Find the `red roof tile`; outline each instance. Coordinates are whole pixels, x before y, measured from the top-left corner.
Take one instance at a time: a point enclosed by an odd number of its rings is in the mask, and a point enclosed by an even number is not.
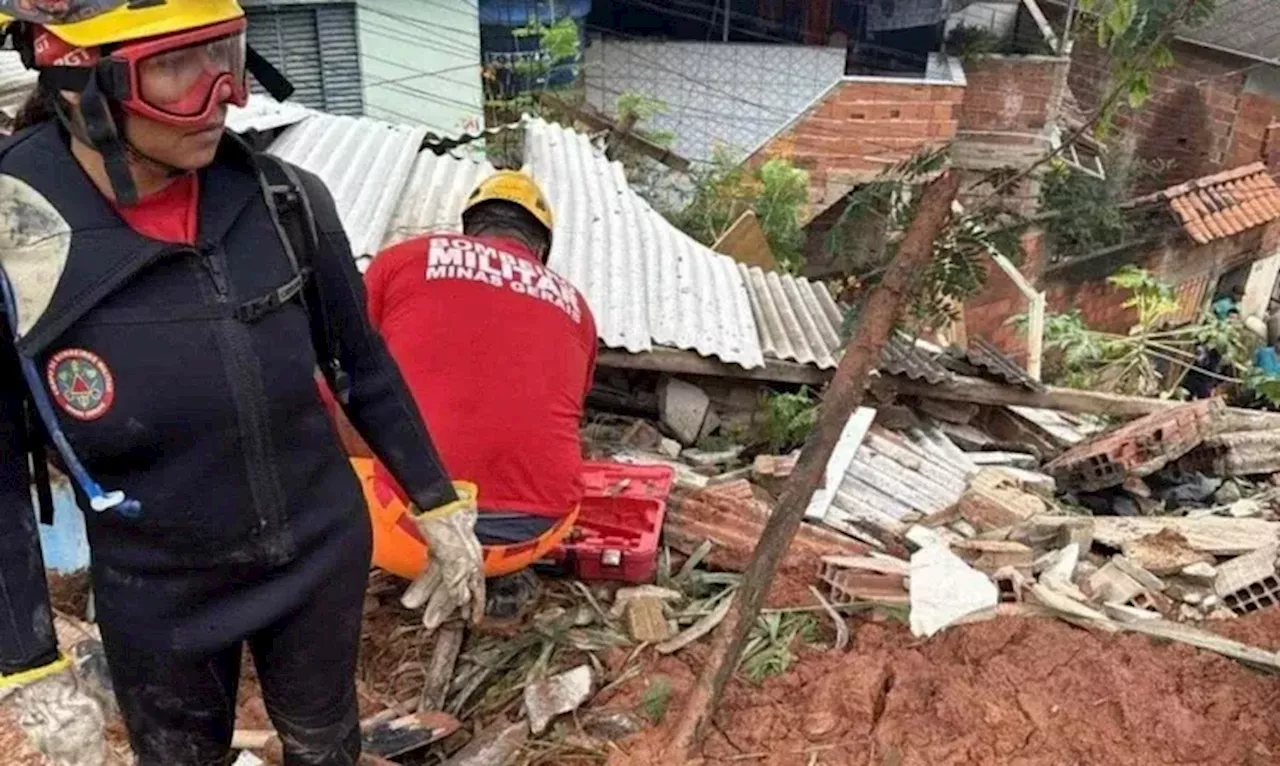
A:
[[[1198,243],[1204,244],[1217,239],[1233,236],[1249,229],[1280,219],[1280,187],[1269,174],[1266,166],[1259,162],[1183,183],[1151,196],[1165,199],[1181,222],[1185,231]]]

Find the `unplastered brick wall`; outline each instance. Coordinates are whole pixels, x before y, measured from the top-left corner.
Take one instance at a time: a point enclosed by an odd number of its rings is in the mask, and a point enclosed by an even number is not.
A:
[[[1157,172],[1135,176],[1136,191],[1151,191],[1249,162],[1265,159],[1266,129],[1280,113],[1280,90],[1270,86],[1269,80],[1275,77],[1274,69],[1243,58],[1182,42],[1174,44],[1175,66],[1155,73],[1150,100],[1136,111],[1122,109],[1116,120],[1116,134],[1128,140],[1113,142],[1118,146],[1128,143],[1137,157],[1161,164]],[[1107,90],[1109,78],[1106,55],[1088,35],[1076,38],[1068,81],[1071,90],[1085,114],[1093,114]]]
[[[1025,334],[1008,321],[1013,317],[1027,313],[1030,303],[1009,276],[992,262],[988,262],[986,280],[980,293],[965,303],[964,310],[965,332],[969,338],[984,338],[1019,361],[1025,360],[1026,352]],[[1043,248],[1043,234],[1036,229],[1023,236],[1021,243],[1024,258],[1017,268],[1034,285],[1042,268]]]
[[[892,164],[909,157],[924,147],[941,146],[955,138],[958,112],[964,89],[962,85],[914,81],[894,82],[884,78],[846,78],[832,87],[819,101],[795,119],[789,127],[754,153],[752,160],[758,162],[774,156],[785,156],[810,173],[811,215],[816,215],[844,196],[854,185],[871,180]]]
[[[1060,110],[1070,59],[1044,56],[974,56],[965,61],[966,87],[958,118],[958,129],[963,137],[967,133],[998,132],[1039,133],[1055,119]]]

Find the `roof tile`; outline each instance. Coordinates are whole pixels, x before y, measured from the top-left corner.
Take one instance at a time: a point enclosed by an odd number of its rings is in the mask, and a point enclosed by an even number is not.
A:
[[[1280,189],[1263,163],[1253,163],[1174,186],[1147,199],[1163,198],[1180,221],[1188,235],[1201,244],[1235,235],[1248,230],[1280,219]]]

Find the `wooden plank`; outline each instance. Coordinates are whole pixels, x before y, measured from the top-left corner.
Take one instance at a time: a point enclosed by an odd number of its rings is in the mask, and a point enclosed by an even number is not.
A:
[[[746,210],[717,240],[712,246],[712,250],[729,256],[740,263],[770,271],[778,269],[777,260],[753,210]]]
[[[670,627],[664,612],[662,599],[646,596],[631,599],[627,605],[627,612],[629,631],[634,640],[641,643],[659,643],[670,639]]]
[[[1035,0],[1023,0],[1023,4],[1029,12],[1050,48],[1055,51],[1059,49],[1059,40],[1051,25]]]
[[[1280,539],[1280,522],[1271,522],[1258,519],[1204,518],[1199,519],[1169,518],[1093,517],[1091,521],[1094,540],[1115,549],[1122,549],[1126,543],[1170,529],[1181,534],[1193,550],[1224,556],[1248,553],[1277,543]],[[1069,517],[1044,515],[1034,517],[1030,523],[1038,527],[1065,527],[1079,522],[1079,517]]]
[[[1186,404],[1179,401],[1129,396],[1086,390],[1051,387],[1039,392],[976,378],[955,376],[949,381],[935,384],[896,377],[883,377],[881,385],[887,387],[901,395],[945,399],[997,406],[1031,407],[1069,412],[1135,418]],[[1267,428],[1280,428],[1280,415],[1237,408],[1228,408],[1229,415],[1238,419],[1267,424]]]
[[[633,354],[622,350],[602,350],[597,359],[598,366],[606,368],[659,371],[674,374],[685,374],[821,386],[827,383],[834,371],[820,369],[815,366],[777,360],[766,360],[764,367],[748,369],[735,364],[728,364],[715,359],[703,357],[695,352],[659,347],[655,347],[652,351]]]

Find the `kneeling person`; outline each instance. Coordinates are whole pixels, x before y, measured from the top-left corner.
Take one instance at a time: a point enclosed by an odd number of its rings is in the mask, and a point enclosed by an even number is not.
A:
[[[477,484],[481,510],[476,531],[485,548],[485,572],[490,577],[513,574],[543,557],[570,532],[582,496],[580,426],[586,394],[591,385],[596,351],[596,326],[585,300],[567,280],[547,268],[552,228],[552,214],[535,182],[525,174],[503,170],[481,184],[469,198],[463,215],[464,235],[430,235],[398,244],[377,256],[366,276],[372,325],[382,334],[426,420],[449,474]],[[402,576],[413,577],[425,563],[425,554],[409,540],[412,528],[399,511],[405,498],[388,474],[372,461],[356,459],[375,520],[375,563]],[[503,583],[492,583],[491,593],[501,595]]]

